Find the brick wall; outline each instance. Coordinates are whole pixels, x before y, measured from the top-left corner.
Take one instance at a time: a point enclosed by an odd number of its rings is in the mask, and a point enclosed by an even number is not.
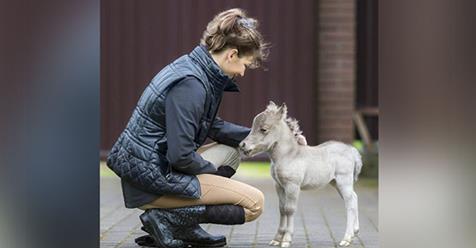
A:
[[[354,137],[352,114],[354,109],[355,95],[355,60],[356,36],[355,32],[356,18],[356,5],[355,0],[320,0],[318,5],[317,30],[318,37],[317,54],[318,60],[317,67],[317,91],[318,141],[321,142],[332,139],[350,143]]]

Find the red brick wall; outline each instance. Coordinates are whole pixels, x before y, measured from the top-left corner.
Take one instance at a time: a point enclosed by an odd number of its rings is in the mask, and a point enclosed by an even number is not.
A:
[[[321,142],[332,139],[350,143],[353,139],[354,135],[352,115],[354,109],[355,95],[355,60],[356,36],[355,32],[356,18],[356,5],[355,0],[320,0],[318,6],[318,18],[317,24],[318,41],[317,54],[318,58],[317,73],[317,90],[318,141]]]

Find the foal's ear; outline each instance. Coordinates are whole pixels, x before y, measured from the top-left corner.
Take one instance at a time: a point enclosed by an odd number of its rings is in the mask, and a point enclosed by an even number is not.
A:
[[[278,107],[273,101],[272,101],[270,101],[266,108],[266,111],[275,113],[276,111],[277,113]]]
[[[271,106],[277,106],[273,101],[269,101],[268,107]]]
[[[282,118],[286,118],[287,116],[287,107],[285,103],[284,103],[279,107],[278,112],[281,117]]]

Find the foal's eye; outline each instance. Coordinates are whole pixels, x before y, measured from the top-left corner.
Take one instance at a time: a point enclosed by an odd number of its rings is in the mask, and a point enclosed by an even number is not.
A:
[[[262,128],[260,130],[261,133],[266,133],[268,131],[266,129]]]

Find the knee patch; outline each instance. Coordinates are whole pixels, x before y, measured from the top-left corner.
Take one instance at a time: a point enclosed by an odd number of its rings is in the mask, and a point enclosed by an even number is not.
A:
[[[249,222],[253,221],[259,217],[261,215],[262,211],[261,209],[256,211],[252,211],[249,209],[244,209],[245,211],[245,222]]]
[[[264,207],[264,195],[261,191],[257,190],[253,198],[255,202],[255,204],[249,208],[246,208],[245,211],[246,221],[252,221],[256,219],[262,214]]]

